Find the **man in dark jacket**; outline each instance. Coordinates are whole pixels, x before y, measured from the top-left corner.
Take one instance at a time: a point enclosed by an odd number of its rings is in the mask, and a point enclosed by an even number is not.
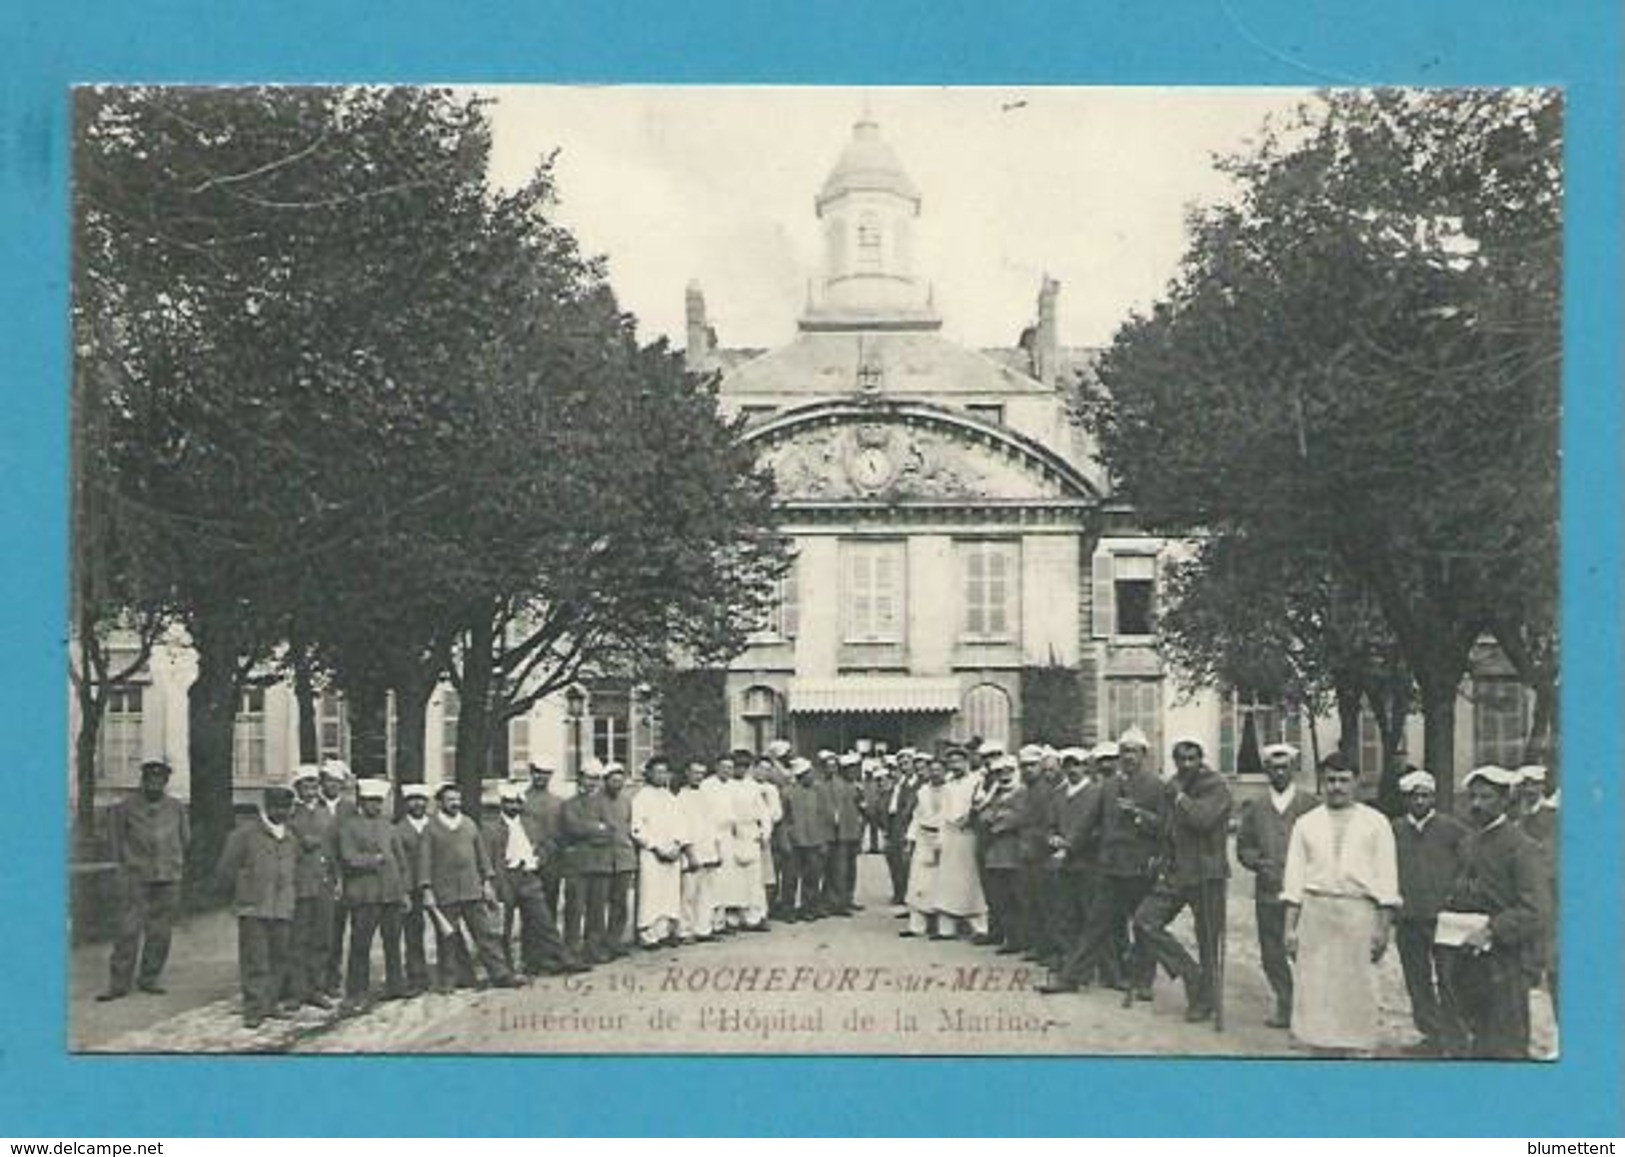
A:
[[[786,789],[783,802],[792,846],[797,864],[796,895],[786,900],[786,920],[814,920],[823,915],[821,890],[826,852],[834,831],[833,816],[827,805],[827,796],[815,780],[817,773],[811,762],[802,757],[791,761],[790,769],[796,778]]]
[[[1095,747],[1088,762],[1066,760],[1066,784],[1052,801],[1050,834],[1053,940],[1053,953],[1047,964],[1056,969],[1083,936],[1094,895],[1101,825],[1104,784],[1114,775],[1118,751],[1116,743],[1106,742]]]
[[[476,824],[462,810],[461,791],[453,784],[444,784],[437,793],[439,811],[425,827],[419,846],[419,877],[424,883],[423,903],[436,927],[438,988],[449,992],[454,983],[472,988],[475,975],[464,927],[492,986],[513,987],[521,985],[502,956],[500,939],[486,909],[496,904],[493,869]]]
[[[1025,897],[1023,893],[1023,823],[1025,808],[1025,787],[1017,781],[1018,764],[1014,758],[1007,755],[994,760],[991,769],[996,778],[990,796],[980,812],[984,845],[985,890],[990,912],[990,926],[1000,929],[1000,955],[1023,951],[1027,942]]]
[[[1441,980],[1445,1002],[1459,1015],[1467,1033],[1469,1054],[1476,1059],[1527,1059],[1530,1033],[1529,1017],[1530,959],[1541,948],[1548,916],[1546,882],[1537,847],[1513,823],[1509,813],[1517,772],[1488,766],[1471,772],[1466,781],[1470,818],[1476,826],[1461,843],[1459,871],[1440,917],[1440,926],[1457,913],[1488,917],[1461,938],[1461,944],[1445,948]]]
[[[1402,904],[1396,923],[1396,940],[1415,1025],[1424,1038],[1414,1051],[1422,1055],[1457,1055],[1463,1048],[1463,1032],[1453,1010],[1440,1000],[1439,979],[1443,966],[1443,954],[1434,944],[1438,914],[1459,872],[1461,846],[1470,829],[1456,817],[1435,811],[1435,779],[1427,771],[1412,770],[1401,777],[1398,784],[1407,812],[1392,821]]]
[[[401,921],[401,928],[404,951],[405,980],[409,996],[425,992],[431,984],[424,938],[429,923],[423,900],[424,880],[421,873],[420,847],[423,833],[430,821],[428,814],[431,792],[427,785],[416,783],[401,785],[404,813],[395,825],[395,834],[407,871],[406,883],[408,898]]]
[[[1061,947],[1057,939],[1058,873],[1049,840],[1053,830],[1055,807],[1070,778],[1066,769],[1084,764],[1088,753],[1080,748],[1067,748],[1050,758],[1040,760],[1034,778],[1029,784],[1022,826],[1025,836],[1023,845],[1025,888],[1029,901],[1028,946],[1023,959],[1045,963],[1052,962]],[[1024,780],[1029,773],[1024,765],[1020,770]]]
[[[886,858],[891,885],[891,903],[900,907],[906,904],[910,855],[907,842],[907,835],[912,818],[918,787],[914,749],[906,748],[898,753],[898,765],[881,806],[885,838]]]
[[[592,964],[604,963],[612,959],[606,944],[610,880],[613,872],[615,834],[611,809],[607,807],[603,791],[605,767],[593,759],[582,768],[577,795],[566,801],[560,815],[565,886],[564,939],[573,956]]]
[[[1186,1021],[1196,1022],[1211,1018],[1220,995],[1218,969],[1224,925],[1225,889],[1229,873],[1226,829],[1232,806],[1230,791],[1222,776],[1205,765],[1201,745],[1187,740],[1174,745],[1175,777],[1166,786],[1162,863],[1157,884],[1135,912],[1134,924],[1156,962],[1183,981],[1187,1000]],[[1167,927],[1188,906],[1194,911],[1199,958],[1194,960]]]
[[[1287,743],[1270,744],[1261,753],[1269,785],[1267,797],[1250,800],[1241,809],[1236,848],[1238,861],[1255,875],[1255,913],[1262,968],[1275,997],[1275,1009],[1264,1021],[1269,1027],[1288,1028],[1291,1020],[1293,976],[1285,945],[1285,908],[1280,895],[1290,831],[1299,817],[1320,804],[1312,794],[1298,790],[1293,780],[1299,749]]]
[[[401,957],[400,922],[403,908],[407,905],[407,883],[410,872],[392,825],[382,814],[389,790],[388,782],[378,779],[363,779],[357,784],[359,811],[345,815],[337,823],[338,866],[342,880],[342,898],[350,920],[350,948],[346,977],[346,1010],[357,1011],[370,1004],[370,960],[373,938],[381,929],[385,962],[385,1000],[399,999],[406,996]]]
[[[287,823],[298,853],[295,884],[296,903],[291,932],[290,996],[301,1002],[323,1008],[331,1007],[331,997],[339,995],[337,988],[329,988],[327,970],[336,923],[334,911],[343,912],[337,898],[340,889],[336,841],[337,811],[324,803],[318,785],[320,774],[315,764],[298,766],[293,777],[294,803]]]
[[[839,756],[836,773],[826,784],[833,820],[833,830],[826,869],[825,906],[830,915],[849,916],[862,907],[855,903],[856,870],[863,825],[858,777],[862,761],[858,753],[850,752]]]
[[[562,847],[561,832],[561,815],[564,799],[549,789],[554,773],[550,767],[527,761],[526,768],[530,783],[524,798],[524,810],[532,819],[535,833],[552,852],[542,862],[540,877],[544,900],[556,920],[561,910],[563,881],[558,850]]]
[[[624,766],[616,761],[606,764],[603,807],[611,830],[609,876],[607,889],[605,933],[602,950],[614,959],[624,956],[631,952],[628,936],[631,918],[630,905],[632,886],[637,874],[638,852],[631,835],[631,796],[625,791],[626,775]]]
[[[526,807],[526,789],[524,783],[508,782],[499,788],[500,814],[481,831],[494,875],[495,891],[504,908],[503,957],[512,967],[508,914],[518,913],[521,939],[520,963],[525,974],[534,976],[543,972],[566,973],[584,969],[560,937],[554,913],[549,905],[542,875],[544,867],[557,859],[558,850],[545,833],[544,822]]]
[[[339,899],[336,841],[338,820],[357,811],[353,787],[354,777],[347,763],[338,759],[326,759],[319,765],[320,777],[319,805],[325,810],[330,821],[327,826],[328,849],[327,855],[332,864],[333,884],[330,901],[326,907],[329,929],[325,944],[326,957],[318,977],[319,987],[331,996],[337,996],[342,988],[345,932],[348,925],[348,915]]]
[[[289,1014],[278,1002],[287,981],[295,900],[296,840],[286,823],[293,805],[293,791],[285,786],[266,787],[257,818],[229,834],[215,872],[219,889],[229,894],[238,925],[238,958],[245,1027],[258,1028],[266,1018]]]
[[[110,987],[96,999],[107,1002],[127,995],[134,984],[147,993],[163,993],[158,982],[168,956],[190,834],[186,806],[166,793],[171,770],[161,759],[142,762],[140,791],[115,806],[108,821],[112,858],[118,866],[123,906],[110,964]]]

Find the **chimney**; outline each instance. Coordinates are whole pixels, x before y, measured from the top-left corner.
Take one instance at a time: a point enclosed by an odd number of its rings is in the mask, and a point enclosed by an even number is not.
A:
[[[1060,287],[1058,282],[1044,274],[1038,300],[1038,319],[1034,335],[1033,356],[1035,376],[1047,386],[1055,386],[1058,376],[1059,348],[1056,318],[1056,301]]]
[[[703,372],[712,368],[715,339],[714,331],[707,325],[705,300],[698,281],[689,281],[685,295],[686,327],[685,368],[691,372]]]

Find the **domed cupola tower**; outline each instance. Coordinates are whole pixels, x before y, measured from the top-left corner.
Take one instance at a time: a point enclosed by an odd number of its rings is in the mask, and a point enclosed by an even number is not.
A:
[[[815,199],[815,211],[823,224],[824,262],[822,275],[810,286],[807,310],[799,323],[802,330],[877,329],[938,329],[941,324],[932,304],[930,287],[915,274],[914,227],[921,210],[921,196],[890,145],[881,139],[877,123],[866,114],[854,127],[853,135]]]

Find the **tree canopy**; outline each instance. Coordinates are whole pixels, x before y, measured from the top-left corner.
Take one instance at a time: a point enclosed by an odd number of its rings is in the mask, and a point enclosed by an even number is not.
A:
[[[1341,587],[1368,595],[1422,692],[1429,767],[1449,779],[1455,696],[1475,642],[1486,633],[1528,644],[1520,670],[1546,703],[1553,700],[1560,343],[1561,105],[1556,93],[1531,90],[1332,92],[1293,124],[1266,132],[1253,153],[1222,162],[1238,182],[1236,200],[1192,213],[1190,250],[1164,299],[1122,327],[1099,367],[1099,392],[1083,400],[1084,416],[1098,428],[1105,464],[1148,528],[1165,533],[1244,539],[1252,562],[1280,579],[1253,594],[1236,588],[1214,621],[1238,622],[1252,598],[1304,607],[1301,560],[1322,558]],[[1193,572],[1183,588],[1187,597],[1208,581]]]

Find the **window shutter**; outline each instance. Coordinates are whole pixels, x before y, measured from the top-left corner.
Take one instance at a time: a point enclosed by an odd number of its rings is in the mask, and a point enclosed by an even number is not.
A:
[[[797,638],[799,627],[799,605],[798,562],[793,558],[782,581],[781,604],[781,626],[783,637],[793,639]]]
[[[1092,608],[1091,621],[1093,638],[1110,638],[1114,632],[1115,626],[1114,556],[1108,552],[1097,552],[1092,559]]]

